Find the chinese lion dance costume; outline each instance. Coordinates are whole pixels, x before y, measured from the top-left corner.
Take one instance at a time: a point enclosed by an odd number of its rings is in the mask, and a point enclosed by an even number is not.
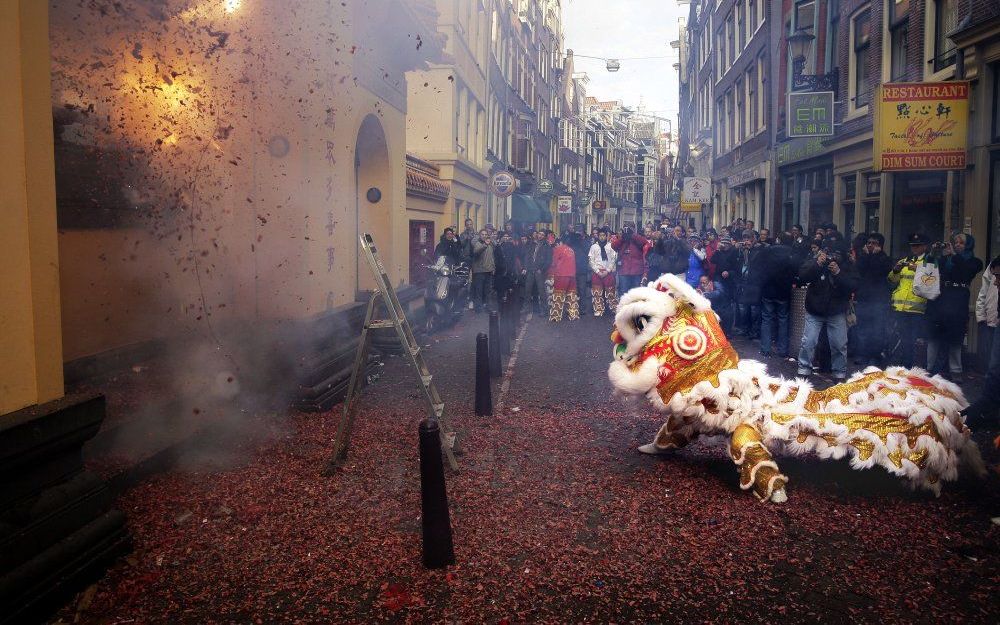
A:
[[[740,359],[721,329],[709,301],[680,278],[667,273],[649,286],[632,289],[621,298],[612,335],[615,358],[609,369],[609,378],[619,392],[632,396],[644,395],[657,409],[670,415],[651,443],[638,449],[652,455],[683,447],[699,435],[727,435],[729,455],[738,468],[740,488],[751,491],[762,501],[785,502],[788,478],[780,472],[771,451],[797,455],[813,453],[822,458],[848,458],[854,469],[866,469],[877,465],[917,486],[940,494],[941,482],[957,479],[960,463],[984,476],[983,462],[960,413],[968,404],[958,386],[922,370],[893,367],[883,370],[871,367],[826,390],[817,390],[805,379],[788,380],[768,375],[763,363]]]

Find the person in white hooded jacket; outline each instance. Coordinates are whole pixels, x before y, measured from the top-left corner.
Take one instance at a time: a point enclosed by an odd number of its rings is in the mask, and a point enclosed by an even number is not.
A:
[[[590,266],[592,273],[592,290],[594,317],[601,317],[605,311],[605,304],[613,316],[618,306],[616,279],[617,253],[610,244],[607,227],[598,232],[598,241],[591,246],[588,256]]]
[[[998,325],[998,315],[997,311],[998,301],[998,287],[995,279],[989,268],[984,273],[981,280],[981,287],[975,303],[975,315],[981,334],[980,345],[988,349],[992,342],[992,335]]]

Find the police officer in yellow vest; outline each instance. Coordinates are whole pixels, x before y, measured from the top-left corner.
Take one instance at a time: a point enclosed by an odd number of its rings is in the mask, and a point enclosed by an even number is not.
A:
[[[888,281],[895,286],[891,300],[893,314],[898,330],[900,342],[895,354],[890,355],[891,363],[913,368],[916,358],[916,341],[925,337],[925,315],[927,300],[913,293],[913,281],[917,266],[930,261],[927,253],[928,239],[925,235],[918,233],[909,236],[908,241],[910,253],[897,261],[888,276]]]

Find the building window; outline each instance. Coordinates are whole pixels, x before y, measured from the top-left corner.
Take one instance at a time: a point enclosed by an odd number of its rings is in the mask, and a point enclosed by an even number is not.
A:
[[[729,149],[735,148],[736,140],[736,132],[734,99],[734,95],[732,91],[726,93],[726,105],[728,132],[728,136],[727,145]]]
[[[871,13],[870,8],[866,8],[855,16],[852,20],[851,29],[851,39],[853,43],[853,52],[851,62],[851,82],[853,102],[855,109],[866,107],[870,100],[871,91],[869,62],[871,23],[870,17]]]
[[[755,32],[758,25],[758,9],[757,4],[758,0],[748,0],[748,5],[749,16],[748,23],[751,35]]]
[[[957,24],[957,0],[934,0],[934,56],[933,63],[935,73],[955,64],[955,45],[947,36],[954,31]]]
[[[736,57],[735,50],[735,19],[734,14],[732,11],[727,18],[726,27],[727,45],[726,49],[727,63],[727,67],[731,67]]]
[[[816,34],[816,4],[815,0],[806,0],[795,3],[794,18],[792,26],[792,34],[801,30],[814,35]],[[814,38],[805,54],[805,64],[803,68],[803,74],[811,75],[816,73],[816,41]]]
[[[886,6],[889,46],[889,80],[894,81],[900,81],[905,79],[907,63],[908,33],[908,18],[909,0],[886,0]]]
[[[826,39],[825,64],[827,71],[835,71],[839,66],[839,55],[838,51],[840,43],[839,38],[840,15],[839,0],[829,0],[827,6],[828,26]]]
[[[1000,142],[1000,63],[995,63],[990,66],[990,73],[993,83],[993,89],[992,94],[993,98],[992,115],[992,136],[993,142]]]

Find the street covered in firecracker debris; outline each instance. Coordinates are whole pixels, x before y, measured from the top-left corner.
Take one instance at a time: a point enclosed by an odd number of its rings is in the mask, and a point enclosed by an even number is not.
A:
[[[249,437],[234,436],[228,444],[177,452],[174,463],[123,491],[116,504],[126,513],[136,549],[56,615],[59,622],[455,622],[478,623],[553,622],[996,622],[1000,616],[996,593],[1000,572],[1000,528],[990,522],[1000,511],[995,470],[987,481],[948,484],[940,498],[912,492],[879,469],[853,472],[845,462],[777,458],[790,480],[787,504],[763,504],[738,488],[737,473],[722,444],[701,441],[668,457],[642,456],[635,448],[651,439],[664,418],[646,405],[614,398],[606,373],[611,351],[608,318],[556,324],[535,318],[525,323],[512,365],[492,384],[496,411],[492,418],[473,415],[474,335],[487,329],[486,317],[469,315],[453,328],[424,340],[427,358],[446,403],[450,422],[460,433],[460,471],[446,473],[457,564],[439,571],[422,567],[417,425],[427,410],[413,373],[400,357],[389,357],[378,380],[364,391],[348,462],[338,475],[323,476],[341,406],[322,414],[275,413],[246,418]],[[984,433],[978,436],[991,467],[999,462]]]

